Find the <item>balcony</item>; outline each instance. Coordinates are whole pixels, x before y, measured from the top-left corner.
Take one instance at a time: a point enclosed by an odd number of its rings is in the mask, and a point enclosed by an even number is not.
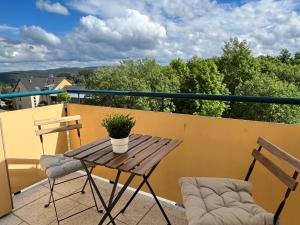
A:
[[[76,104],[67,104],[68,115],[81,115],[83,127],[81,132],[83,145],[106,135],[106,131],[101,126],[101,122],[104,116],[114,113],[132,114],[136,118],[137,122],[133,132],[183,140],[182,144],[163,161],[151,178],[151,182],[159,197],[178,203],[182,202],[178,180],[181,176],[226,177],[244,179],[245,175],[252,160],[251,153],[256,144],[257,137],[262,136],[277,144],[296,157],[300,159],[299,140],[300,126],[262,122],[198,116],[105,107]],[[0,219],[0,224],[55,224],[54,211],[49,208],[44,210],[43,206],[48,196],[47,186],[44,181],[45,177],[38,164],[40,155],[42,151],[39,139],[35,134],[34,120],[58,117],[66,114],[63,105],[59,104],[37,108],[1,113],[3,143],[1,143],[0,159],[1,175],[6,178],[6,162],[8,170],[9,179],[0,179],[0,196],[1,202],[0,211],[1,215],[11,211],[13,212]],[[258,203],[270,212],[274,212],[282,199],[286,188],[258,164],[250,181],[254,184],[254,196]],[[118,217],[119,224],[161,224],[165,223],[152,198],[145,195],[140,194],[131,207],[127,214]],[[300,192],[296,191],[289,199],[281,217],[282,224],[297,225],[299,220],[298,205],[300,197]],[[45,140],[46,154],[63,153],[68,149],[67,135],[50,134]],[[89,203],[89,192],[85,195],[74,196],[70,200],[62,201],[59,211],[65,215]],[[111,185],[103,180],[114,180],[115,171],[97,166],[93,174],[101,179],[96,180],[107,198]],[[96,224],[101,216],[92,209],[61,223],[65,224]],[[167,213],[174,224],[187,224],[184,213],[184,209],[169,203],[164,203]],[[71,149],[79,146],[76,132],[70,131]],[[66,185],[56,191],[57,195],[68,193],[71,187]],[[10,203],[10,192],[15,193],[22,192],[13,196],[14,209]],[[42,181],[42,183],[24,192],[21,190]],[[137,187],[138,181],[132,183],[132,189]],[[121,177],[120,183],[123,183],[126,177]],[[282,163],[278,162],[284,168],[288,169]],[[78,188],[78,182],[72,186]],[[9,182],[11,188],[6,188]],[[131,194],[126,193],[125,198]],[[142,190],[148,192],[147,188]]]

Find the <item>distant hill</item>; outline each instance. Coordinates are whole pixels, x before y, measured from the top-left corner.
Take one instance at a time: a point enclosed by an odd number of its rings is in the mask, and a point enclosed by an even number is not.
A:
[[[40,77],[49,77],[50,75],[57,76],[67,74],[78,75],[79,71],[86,70],[94,70],[98,67],[87,67],[85,68],[62,68],[43,70],[37,70],[21,71],[1,72],[0,73],[0,82],[5,83],[15,83],[21,78]]]

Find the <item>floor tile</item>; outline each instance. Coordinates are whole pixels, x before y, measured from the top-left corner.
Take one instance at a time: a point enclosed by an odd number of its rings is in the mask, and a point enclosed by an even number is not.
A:
[[[83,186],[86,179],[86,177],[82,177],[68,182],[57,185],[55,185],[54,190],[54,191],[63,195],[67,195],[73,193],[73,192],[81,190]],[[56,182],[57,183],[62,182],[69,179],[77,177],[83,175],[79,173],[73,173],[71,174],[66,176],[62,178],[57,179]],[[48,183],[47,188],[49,188],[49,184]]]
[[[17,216],[23,219],[23,220],[31,225],[45,225],[50,223],[55,220],[55,213],[54,208],[52,203],[48,208],[44,208],[44,204],[48,201],[48,196],[45,196],[13,212],[17,215]],[[63,214],[69,211],[75,207],[79,205],[79,203],[68,198],[58,201],[56,205],[59,217]],[[63,197],[60,195],[56,195],[56,197]]]
[[[23,220],[21,220],[12,213],[9,214],[5,216],[0,218],[0,225],[18,225],[23,222],[21,221]]]
[[[131,225],[132,224],[137,224],[151,208],[155,203],[154,199],[151,198],[143,195],[137,195],[126,210],[125,213],[119,215],[118,218],[121,221]],[[126,204],[134,192],[130,191],[126,191],[123,195],[118,203],[115,207],[112,213],[112,215],[114,215],[120,211]]]
[[[78,202],[87,206],[89,206],[94,205],[94,201],[91,190],[91,189],[88,183],[87,186],[85,190],[85,194],[77,194],[69,197],[72,198],[74,200],[78,201]],[[95,178],[95,182],[104,200],[107,201],[109,200],[109,197],[111,193],[112,188],[112,184],[96,179]],[[99,199],[94,189],[94,193],[97,201],[98,206],[102,206],[102,204]]]
[[[188,223],[185,216],[185,212],[183,208],[175,206],[165,203],[161,203],[170,221],[173,225],[187,225]],[[162,214],[157,204],[155,204],[142,220],[137,224],[140,225],[165,225],[166,223],[165,219]]]
[[[49,187],[42,184],[19,194],[14,197],[16,208],[12,214],[0,219],[0,225],[42,225],[57,224],[55,214],[54,208],[52,204],[48,208],[44,208],[44,204],[49,200]],[[117,225],[165,225],[166,223],[158,207],[155,203],[154,199],[144,195],[138,194],[133,201],[124,214],[120,214],[116,220]],[[85,195],[80,193],[57,202],[57,207],[60,218],[70,215],[95,204],[94,203],[89,185],[87,186]],[[60,224],[85,225],[90,225],[97,224],[103,214],[99,214],[94,207],[71,218],[65,220]],[[183,209],[166,203],[162,203],[165,210],[173,224],[178,225],[186,225],[185,213]],[[76,190],[80,190],[84,182],[84,178],[81,178],[73,182],[68,182],[63,184],[54,190],[55,198],[59,198]],[[113,185],[100,179],[94,179],[103,197],[107,204]],[[113,216],[123,208],[132,195],[133,191],[127,190],[113,210],[112,214]],[[77,172],[66,177],[66,179],[78,176]],[[98,204],[103,209],[101,204],[98,199]],[[106,219],[105,224],[109,222],[109,219]],[[116,193],[121,189],[118,187]]]
[[[32,188],[14,196],[13,199],[14,206],[14,210],[15,210],[32,202],[48,194],[49,193],[49,189],[45,188],[43,185],[39,185]]]
[[[67,219],[59,223],[62,225],[97,225],[103,215],[99,213],[93,208],[74,216]],[[71,215],[86,208],[86,206],[80,205],[79,206],[71,210],[71,211],[64,215],[63,216]],[[115,221],[117,225],[126,225],[126,224],[118,220]],[[49,225],[53,225],[58,224],[56,223],[58,222],[54,221]]]

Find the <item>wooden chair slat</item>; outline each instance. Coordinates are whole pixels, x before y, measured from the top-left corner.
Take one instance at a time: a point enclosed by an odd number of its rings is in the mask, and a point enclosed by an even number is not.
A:
[[[152,145],[148,148],[145,149],[140,153],[130,160],[128,161],[123,165],[118,168],[121,170],[127,172],[129,171],[139,164],[145,159],[157,151],[162,147],[166,145],[166,144],[170,142],[170,139],[161,139],[160,141]]]
[[[285,161],[290,164],[293,168],[299,172],[300,172],[300,160],[299,160],[282,149],[277,146],[273,144],[267,140],[261,137],[259,137],[257,143],[274,155]]]
[[[297,188],[297,184],[296,180],[291,177],[287,174],[280,168],[275,164],[267,158],[261,153],[257,150],[255,148],[252,153],[253,157],[261,163],[282,182],[288,187],[292,190],[295,190],[296,186]]]
[[[44,129],[38,130],[35,131],[37,136],[53,133],[66,131],[75,129],[79,129],[82,128],[82,124],[76,124],[72,125],[68,125],[59,127],[51,128]]]
[[[144,175],[147,171],[158,163],[176,147],[182,142],[178,140],[173,140],[152,155],[148,158],[139,166],[133,170],[131,171],[135,174],[140,175]]]
[[[48,119],[42,120],[38,120],[34,121],[34,125],[37,126],[53,124],[58,123],[74,121],[79,121],[80,119],[80,115],[76,115],[74,116],[70,116],[55,118]]]

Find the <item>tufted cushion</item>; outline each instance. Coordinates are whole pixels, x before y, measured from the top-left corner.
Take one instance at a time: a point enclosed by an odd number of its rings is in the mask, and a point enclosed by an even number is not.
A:
[[[223,178],[207,178],[203,177],[199,178],[188,177],[182,177],[179,181],[181,188],[183,199],[189,225],[273,225],[273,214],[266,212],[264,209],[257,205],[252,197],[252,186],[250,182],[240,180]]]
[[[42,155],[40,159],[40,164],[42,168],[46,173],[49,178],[55,179],[66,175],[77,171],[81,169],[83,169],[81,162],[79,160],[71,159],[73,158],[68,158],[62,155]]]

